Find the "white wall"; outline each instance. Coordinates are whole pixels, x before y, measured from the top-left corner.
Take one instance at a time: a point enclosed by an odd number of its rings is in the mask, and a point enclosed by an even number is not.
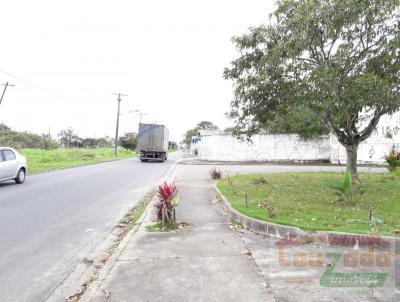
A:
[[[213,135],[209,136],[202,136],[201,141],[191,146],[191,151],[198,150],[199,158],[203,160],[218,161],[292,161],[296,162],[309,161],[330,161],[334,163],[346,163],[346,152],[344,148],[333,135],[314,140],[306,141],[301,140],[297,135],[257,135],[253,137],[253,144],[239,141],[235,137],[228,135]],[[397,113],[392,116],[383,116],[378,126],[370,137],[359,145],[358,154],[358,163],[375,163],[379,164],[386,163],[385,156],[393,145],[400,149],[400,113]],[[387,132],[392,133],[392,138],[387,138]]]
[[[303,141],[296,135],[257,135],[252,138],[253,143],[242,142],[230,135],[214,135],[212,136],[205,136],[201,137],[201,141],[194,146],[198,151],[199,158],[203,160],[218,161],[292,161],[296,162],[309,161],[329,161],[331,153],[329,137],[307,141]]]
[[[385,156],[394,144],[396,148],[400,148],[400,114],[398,112],[392,116],[383,116],[373,134],[366,140],[359,145],[358,152],[358,163],[386,163]],[[332,134],[331,139],[331,162],[336,163],[339,161],[342,163],[346,163],[346,152],[344,147],[340,144],[336,138]],[[388,132],[392,134],[392,138],[386,138]]]

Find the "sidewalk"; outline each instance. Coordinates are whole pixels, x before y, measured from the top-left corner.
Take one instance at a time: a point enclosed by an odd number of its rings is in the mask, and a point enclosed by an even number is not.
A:
[[[144,225],[130,238],[108,273],[104,278],[97,281],[97,288],[88,291],[82,300],[94,302],[103,301],[149,301],[153,302],[162,301],[186,302],[191,301],[233,301],[237,302],[246,301],[275,301],[266,283],[251,257],[246,255],[243,241],[238,234],[230,229],[225,217],[212,206],[212,194],[210,186],[211,182],[201,169],[201,173],[196,173],[196,169],[177,166],[176,177],[181,201],[177,211],[177,220],[190,222],[193,226],[186,230],[168,233],[157,233],[147,232]],[[108,291],[110,295],[106,298]]]
[[[400,293],[395,290],[395,264],[400,272],[400,262],[391,263],[389,267],[380,267],[375,265],[371,267],[345,267],[342,260],[335,268],[334,272],[349,274],[364,272],[378,272],[387,271],[389,274],[383,287],[372,288],[364,287],[327,287],[320,284],[322,277],[330,266],[329,259],[325,256],[323,265],[306,264],[296,265],[297,256],[313,260],[317,254],[338,253],[343,258],[346,253],[356,252],[358,256],[367,251],[363,248],[356,250],[352,247],[339,247],[310,244],[288,245],[281,250],[280,240],[244,230],[232,230],[227,220],[213,203],[212,183],[208,173],[212,166],[178,165],[175,171],[181,201],[177,211],[177,219],[193,224],[192,228],[174,233],[151,233],[146,231],[144,225],[132,236],[127,238],[126,244],[111,263],[112,267],[105,276],[101,276],[87,292],[81,302],[113,301],[118,302],[143,302],[174,301],[178,302],[219,301],[249,302],[268,301],[297,302],[364,301],[373,302],[399,301]],[[331,170],[325,167],[247,166],[224,166],[221,170],[226,174],[289,171],[317,170],[315,169]],[[105,292],[111,292],[107,300]],[[391,246],[389,252],[395,252]],[[147,215],[146,220],[153,216]]]

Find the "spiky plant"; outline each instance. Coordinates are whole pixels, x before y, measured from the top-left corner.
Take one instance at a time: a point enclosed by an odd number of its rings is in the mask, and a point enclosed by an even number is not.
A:
[[[213,180],[217,180],[221,179],[222,175],[222,172],[214,167],[214,168],[211,169],[210,174],[210,175]]]
[[[158,201],[155,206],[157,210],[157,217],[158,221],[164,226],[167,223],[171,223],[176,221],[175,213],[175,208],[178,204],[178,199],[176,198],[177,190],[176,184],[173,182],[169,183],[165,182],[159,186],[157,193]]]

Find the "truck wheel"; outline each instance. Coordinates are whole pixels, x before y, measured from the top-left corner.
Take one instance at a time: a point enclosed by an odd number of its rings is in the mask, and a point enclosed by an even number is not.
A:
[[[143,162],[147,162],[149,160],[145,159],[140,159],[142,163]]]

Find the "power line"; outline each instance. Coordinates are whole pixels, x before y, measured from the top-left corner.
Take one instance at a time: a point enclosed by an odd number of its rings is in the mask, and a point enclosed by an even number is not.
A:
[[[118,138],[119,126],[120,110],[121,96],[127,97],[128,96],[120,93],[113,93],[113,95],[117,95],[118,97],[117,99],[118,103],[117,118],[116,127],[116,131],[114,147],[115,147],[114,152],[115,157],[117,157],[118,153]]]
[[[52,92],[31,82],[20,77],[12,73],[6,71],[0,68],[0,72],[12,77],[17,80],[22,82],[30,86],[43,91],[49,94],[54,95],[56,94]]]
[[[3,98],[8,87],[15,87],[15,85],[11,84],[8,82],[4,83],[6,84],[2,84],[4,87],[4,89],[0,99],[0,105],[1,105]]]

